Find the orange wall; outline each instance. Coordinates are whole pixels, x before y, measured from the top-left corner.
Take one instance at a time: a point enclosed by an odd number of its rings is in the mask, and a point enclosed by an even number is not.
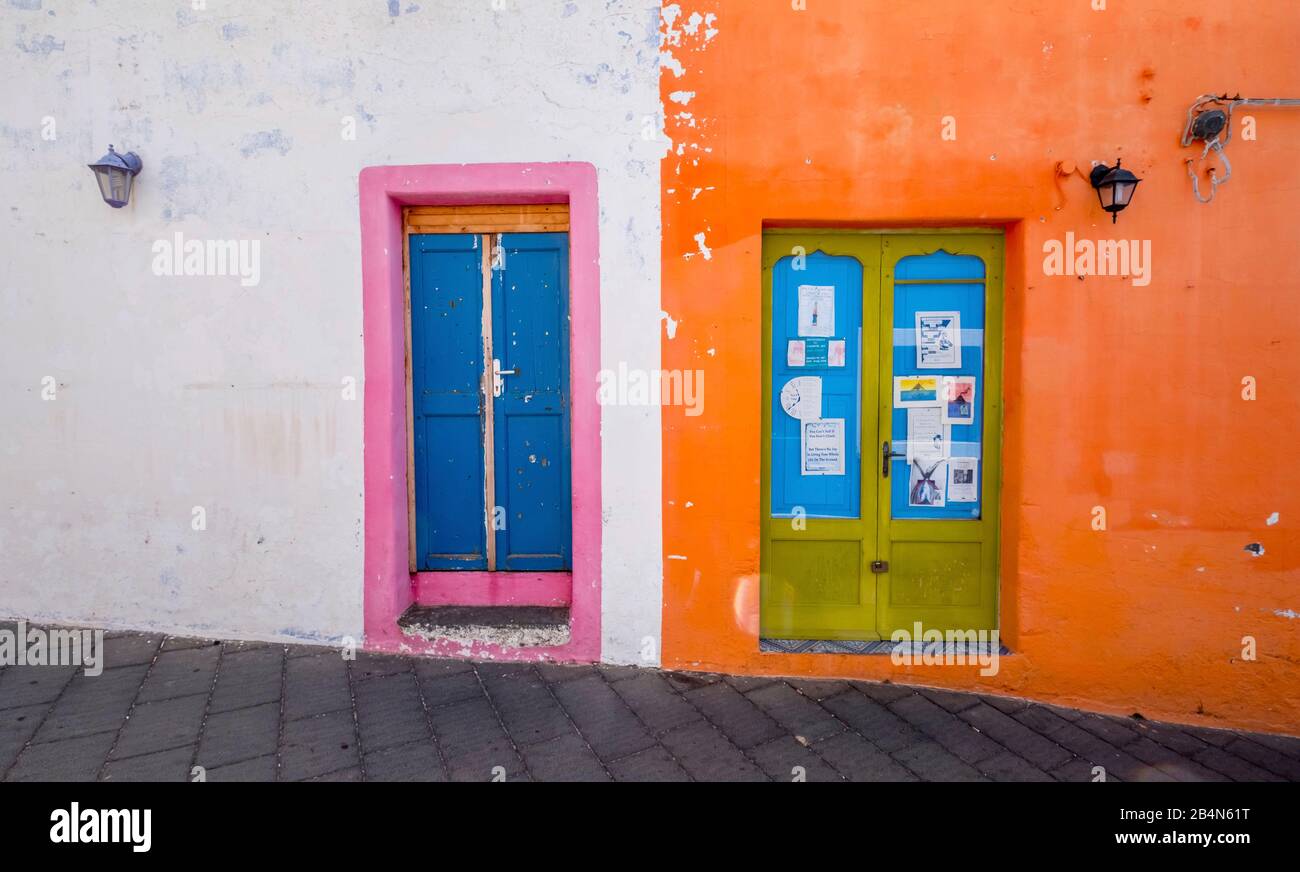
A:
[[[1242,109],[1257,119],[1258,140],[1242,140],[1239,125],[1227,150],[1235,172],[1210,206],[1194,202],[1179,140],[1189,103],[1211,88],[1261,97],[1300,97],[1300,18],[1289,0],[1235,4],[1212,0],[1110,0],[1099,13],[1085,0],[1022,0],[1016,4],[941,0],[808,0],[802,12],[788,0],[686,2],[663,39],[684,75],[663,69],[661,89],[673,151],[663,160],[663,308],[678,327],[661,341],[664,368],[705,371],[704,415],[664,408],[664,665],[673,668],[884,679],[1016,695],[1152,718],[1300,733],[1300,414],[1300,109]],[[1007,250],[1001,621],[1005,641],[1015,652],[990,679],[970,667],[893,667],[888,657],[758,654],[761,365],[760,250],[763,223],[899,227],[968,224],[1006,227]],[[1069,231],[1082,238],[1151,240],[1153,279],[1145,288],[1118,277],[1047,277],[1042,244]],[[1145,181],[1113,227],[1082,178],[1054,181],[1057,161],[1113,163],[1116,155]],[[1092,531],[1092,508],[1107,509],[1109,530]],[[944,115],[957,119],[957,141],[940,139]],[[1258,660],[1242,660],[1242,637],[1257,639]],[[1241,381],[1256,378],[1259,399],[1243,401]],[[693,12],[717,18],[686,31]],[[1260,558],[1242,550],[1251,541],[1265,545]],[[670,96],[695,91],[685,107]]]

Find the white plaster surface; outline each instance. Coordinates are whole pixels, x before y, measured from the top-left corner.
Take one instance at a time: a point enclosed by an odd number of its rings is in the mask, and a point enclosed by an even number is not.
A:
[[[5,0],[0,5],[0,58],[6,83],[0,113],[4,189],[0,253],[0,614],[71,623],[248,638],[329,640],[362,633],[362,463],[363,357],[356,175],[367,165],[466,162],[580,160],[598,167],[601,210],[602,363],[654,370],[659,366],[659,158],[658,123],[658,3],[647,0],[349,0],[312,4],[266,0],[185,0]],[[606,406],[603,427],[603,658],[615,662],[658,662],[661,599],[661,459],[658,409]],[[246,288],[236,276],[155,276],[153,245],[178,233],[189,239],[259,241],[260,283]],[[87,164],[111,144],[140,153],[145,165],[130,207],[114,211],[101,202]],[[206,530],[191,528],[196,505],[206,512]],[[57,385],[53,400],[42,399],[47,376]],[[355,400],[343,396],[348,378],[357,380]]]

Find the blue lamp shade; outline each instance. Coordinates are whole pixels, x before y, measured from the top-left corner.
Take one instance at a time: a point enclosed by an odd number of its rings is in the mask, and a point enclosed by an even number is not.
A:
[[[114,208],[121,208],[129,203],[134,177],[142,170],[142,160],[133,152],[118,154],[110,143],[108,153],[95,162],[88,165],[94,172],[104,201]]]

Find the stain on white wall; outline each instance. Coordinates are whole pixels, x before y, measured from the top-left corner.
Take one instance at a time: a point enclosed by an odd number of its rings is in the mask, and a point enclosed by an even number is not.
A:
[[[659,160],[665,149],[660,130],[658,3],[647,0],[362,0],[310,5],[238,0],[137,0],[128,4],[25,0],[0,7],[0,52],[8,82],[0,118],[5,196],[0,337],[0,614],[71,623],[247,638],[333,640],[362,633],[362,406],[364,389],[357,174],[368,165],[512,161],[589,160],[599,171],[603,367],[655,370],[659,363]],[[661,600],[661,458],[658,408],[607,406],[603,412],[603,659],[619,662],[657,661]],[[129,207],[115,211],[102,202],[87,165],[111,144],[138,152],[145,165]],[[175,260],[193,240],[202,242],[203,254]]]

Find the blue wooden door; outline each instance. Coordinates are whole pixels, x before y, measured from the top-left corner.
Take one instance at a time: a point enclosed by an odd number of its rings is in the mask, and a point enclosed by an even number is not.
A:
[[[416,524],[416,566],[420,570],[488,569],[485,503],[484,430],[486,405],[483,387],[483,237],[471,234],[419,234],[410,236],[412,411]]]
[[[471,234],[412,234],[410,238],[412,408],[417,570],[569,570],[571,566],[571,527],[569,423],[568,244],[566,233],[520,233],[495,236],[496,250],[485,252],[494,237]],[[484,297],[484,277],[489,270],[491,293]]]
[[[571,568],[571,520],[569,426],[568,242],[566,233],[517,233],[498,236],[500,250],[494,260],[491,303],[493,368],[499,388],[493,391],[493,450],[497,507],[494,522],[496,568],[507,570],[566,570]]]

